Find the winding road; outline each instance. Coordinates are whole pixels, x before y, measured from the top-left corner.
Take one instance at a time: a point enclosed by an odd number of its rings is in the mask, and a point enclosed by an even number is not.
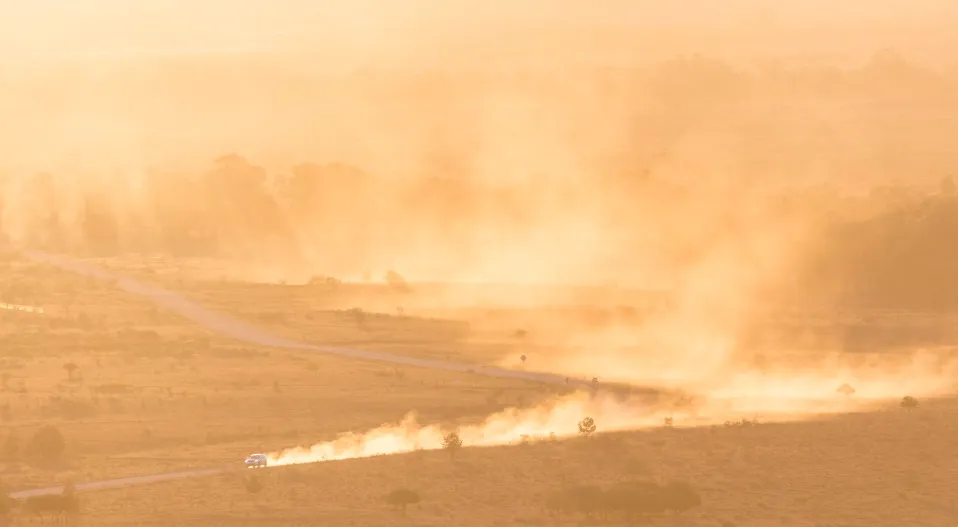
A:
[[[240,320],[208,309],[174,292],[139,282],[131,278],[113,273],[93,265],[69,257],[33,250],[19,250],[24,257],[36,262],[46,264],[81,275],[114,283],[121,290],[146,297],[161,307],[176,313],[213,332],[252,344],[269,347],[310,351],[360,360],[375,361],[400,365],[457,372],[467,372],[493,377],[508,378],[552,384],[590,386],[591,382],[587,380],[568,378],[554,374],[511,370],[500,368],[411,357],[357,349],[308,344],[283,338],[255,328]],[[225,473],[236,467],[219,467],[177,472],[129,477],[75,484],[78,491],[107,489]],[[63,486],[17,491],[10,494],[14,499],[62,492]]]

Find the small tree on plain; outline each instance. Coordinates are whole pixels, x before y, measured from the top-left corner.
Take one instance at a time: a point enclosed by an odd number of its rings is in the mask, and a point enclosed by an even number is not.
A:
[[[417,504],[421,501],[419,494],[417,492],[404,488],[400,488],[392,491],[386,495],[385,499],[388,504],[399,510],[405,515],[407,511],[407,506]]]
[[[596,430],[596,426],[594,420],[590,417],[586,417],[578,423],[578,429],[580,434],[587,437],[594,433]]]
[[[919,406],[919,401],[915,397],[909,396],[904,396],[900,403],[901,407],[909,410],[913,410]]]
[[[68,362],[63,365],[63,369],[68,373],[68,379],[73,380],[75,374],[78,369],[78,365],[72,362]]]
[[[450,457],[454,460],[457,453],[463,446],[463,442],[456,432],[451,432],[443,438],[442,447],[450,453]]]

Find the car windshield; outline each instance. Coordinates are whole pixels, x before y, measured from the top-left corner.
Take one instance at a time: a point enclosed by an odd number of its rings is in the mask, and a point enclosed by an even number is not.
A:
[[[249,455],[248,459],[258,459],[264,457],[262,454],[253,454]]]

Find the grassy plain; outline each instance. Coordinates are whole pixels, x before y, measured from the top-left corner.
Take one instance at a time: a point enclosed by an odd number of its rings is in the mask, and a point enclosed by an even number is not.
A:
[[[264,490],[249,494],[242,481],[249,471],[144,486],[86,493],[81,496],[84,525],[402,525],[457,526],[578,524],[579,516],[551,517],[543,506],[547,495],[564,487],[644,478],[690,480],[702,494],[703,506],[681,516],[655,519],[656,525],[733,526],[951,526],[958,516],[953,497],[958,473],[958,402],[926,401],[912,412],[890,404],[884,412],[838,416],[824,420],[740,428],[658,429],[546,443],[463,450],[454,462],[443,452],[427,452],[259,470]],[[0,265],[0,301],[43,305],[45,314],[0,312],[0,407],[6,444],[3,483],[13,489],[44,487],[72,478],[83,481],[239,463],[247,453],[315,443],[347,431],[364,431],[417,410],[423,422],[471,422],[509,406],[530,406],[555,393],[556,388],[507,380],[399,367],[247,345],[208,333],[186,321],[106,284],[8,257]],[[342,305],[323,304],[323,296],[304,286],[235,284],[225,281],[165,277],[155,271],[139,274],[265,327],[310,340],[483,363],[516,352],[515,324],[468,325],[467,321],[370,314],[362,326],[341,309],[376,305],[368,298],[345,298]],[[24,461],[20,453],[34,431],[46,424],[56,425],[67,440],[67,452],[61,464],[41,468]],[[423,501],[403,515],[389,508],[382,496],[401,486],[418,492]],[[476,345],[475,328],[488,328],[485,347]],[[77,365],[71,377],[64,365]]]
[[[957,516],[952,493],[958,465],[953,455],[958,439],[958,406],[953,401],[930,404],[910,413],[893,406],[883,413],[842,416],[828,421],[761,425],[752,428],[662,429],[550,443],[464,450],[454,462],[442,451],[275,468],[263,472],[264,489],[255,495],[245,491],[241,473],[144,487],[91,493],[84,496],[84,513],[97,519],[97,525],[125,525],[134,520],[144,525],[254,525],[384,525],[461,526],[579,524],[583,519],[574,515],[552,518],[543,507],[547,495],[566,486],[592,484],[606,486],[617,481],[647,478],[681,479],[693,482],[702,493],[703,507],[676,518],[655,519],[654,525],[763,527],[767,526],[949,526]],[[402,486],[419,492],[422,502],[401,515],[382,500],[387,493]],[[608,525],[626,525],[613,516]]]

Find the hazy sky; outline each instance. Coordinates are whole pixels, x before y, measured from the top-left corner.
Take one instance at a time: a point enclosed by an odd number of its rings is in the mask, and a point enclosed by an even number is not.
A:
[[[599,25],[650,27],[728,28],[743,25],[810,26],[835,24],[876,23],[920,25],[954,23],[958,9],[951,0],[852,0],[848,2],[743,0],[687,0],[680,2],[640,0],[605,0],[597,2],[578,0],[528,0],[521,2],[488,2],[460,0],[357,0],[334,2],[311,0],[0,0],[0,41],[6,54],[45,53],[121,53],[135,50],[197,52],[306,47],[329,41],[363,42],[365,46],[385,45],[399,38],[426,38],[449,34],[477,32],[481,36],[491,23],[534,24],[540,27]]]

